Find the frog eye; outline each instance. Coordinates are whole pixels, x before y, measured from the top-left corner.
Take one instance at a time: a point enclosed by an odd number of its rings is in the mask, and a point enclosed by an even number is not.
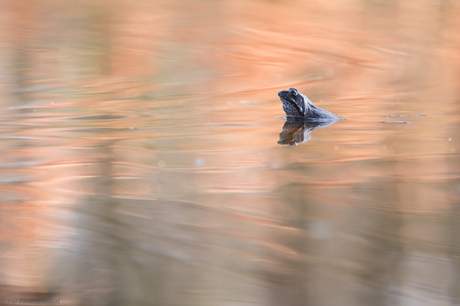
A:
[[[298,96],[297,95],[298,93],[296,89],[291,88],[289,91],[289,95],[292,97]]]

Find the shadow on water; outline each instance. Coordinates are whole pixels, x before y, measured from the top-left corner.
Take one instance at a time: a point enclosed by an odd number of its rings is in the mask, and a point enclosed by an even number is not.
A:
[[[336,122],[337,120],[316,121],[308,120],[301,120],[287,119],[283,126],[282,131],[279,136],[278,144],[283,145],[287,145],[292,146],[309,141],[312,137],[310,134],[314,129],[326,127]]]

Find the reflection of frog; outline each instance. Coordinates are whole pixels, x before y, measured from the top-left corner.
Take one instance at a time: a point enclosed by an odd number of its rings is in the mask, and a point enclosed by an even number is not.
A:
[[[316,107],[306,96],[302,94],[295,88],[291,88],[288,90],[279,91],[278,95],[283,103],[283,108],[288,118],[320,119],[320,121],[327,120],[327,121],[332,120],[336,121],[340,119],[338,116],[320,108]]]
[[[317,128],[322,128],[327,126],[337,121],[335,120],[322,121],[294,120],[290,120],[288,119],[285,123],[279,139],[278,144],[285,145],[296,145],[307,141],[311,139],[310,133]]]

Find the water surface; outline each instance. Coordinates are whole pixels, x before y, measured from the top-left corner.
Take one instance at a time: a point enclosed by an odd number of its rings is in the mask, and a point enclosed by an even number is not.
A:
[[[17,299],[52,299],[66,305],[459,305],[460,231],[459,86],[459,6],[453,2],[427,1],[420,3],[365,1],[335,1],[324,5],[315,1],[102,1],[65,2],[50,0],[28,3],[8,1],[1,4],[0,57],[0,162],[0,302],[7,306]],[[318,106],[347,119],[308,132],[308,127],[297,127],[296,146],[279,145],[285,123],[277,92],[295,86]]]

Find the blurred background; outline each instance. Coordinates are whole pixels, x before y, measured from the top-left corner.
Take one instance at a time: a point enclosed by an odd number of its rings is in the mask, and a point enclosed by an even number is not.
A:
[[[220,305],[224,306],[265,305],[460,305],[460,86],[460,2],[444,0],[406,1],[361,0],[311,1],[255,0],[136,0],[25,1],[3,0],[0,7],[0,306],[41,299],[59,305]],[[278,91],[296,87],[317,105],[346,119],[327,127],[303,131],[297,146],[278,145],[285,121]]]

